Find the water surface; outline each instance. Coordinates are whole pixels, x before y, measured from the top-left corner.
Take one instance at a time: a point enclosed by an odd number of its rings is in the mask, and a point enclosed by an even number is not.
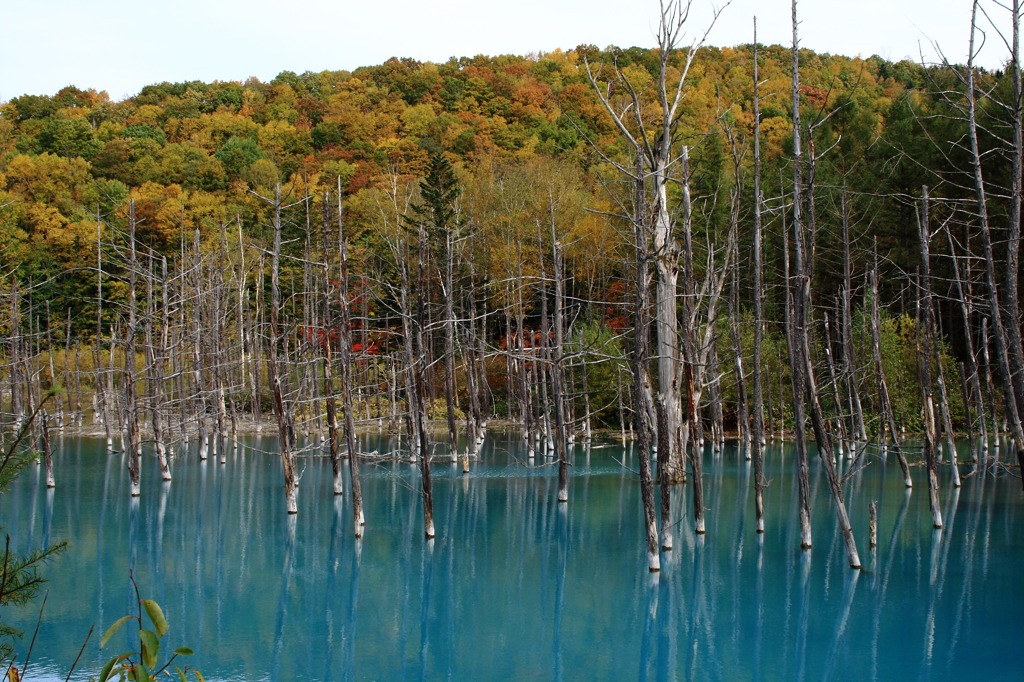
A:
[[[436,540],[424,542],[417,467],[401,462],[364,463],[362,473],[367,525],[363,541],[353,539],[350,498],[331,496],[330,465],[323,457],[303,457],[298,516],[284,514],[280,467],[271,438],[247,440],[222,463],[178,455],[172,484],[162,484],[152,459],[145,462],[142,498],[130,501],[124,458],[105,454],[100,441],[71,438],[55,441],[57,490],[47,491],[40,467],[31,467],[0,500],[0,521],[19,552],[68,539],[68,551],[47,569],[49,598],[30,666],[30,680],[63,680],[92,625],[97,626],[77,671],[95,675],[105,658],[133,646],[128,631],[99,651],[99,634],[118,617],[133,611],[132,572],[144,597],[159,600],[171,624],[166,644],[196,649],[191,661],[209,680],[584,679],[816,680],[821,679],[1018,679],[1024,585],[1018,574],[1024,562],[1024,500],[1018,478],[977,473],[959,490],[942,488],[945,530],[932,530],[922,468],[914,468],[915,490],[906,493],[898,466],[871,453],[868,466],[852,475],[845,487],[864,570],[848,570],[826,482],[816,458],[812,465],[814,548],[800,552],[793,455],[788,446],[772,446],[767,453],[766,534],[755,535],[750,466],[732,449],[705,458],[707,536],[693,534],[690,488],[674,488],[675,550],[663,554],[661,574],[647,573],[634,454],[610,443],[574,450],[569,505],[556,504],[556,468],[526,462],[514,433],[491,432],[479,463],[468,476],[446,462],[434,466]],[[868,504],[879,501],[879,547],[867,546]],[[31,634],[39,601],[30,609],[16,612],[17,624]],[[385,437],[366,436],[362,447],[384,453],[392,446]]]

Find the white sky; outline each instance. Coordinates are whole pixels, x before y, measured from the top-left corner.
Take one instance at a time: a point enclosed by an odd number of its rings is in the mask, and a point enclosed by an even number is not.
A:
[[[144,85],[165,81],[271,79],[278,73],[348,69],[381,63],[394,56],[444,63],[451,56],[522,54],[572,48],[580,44],[652,47],[658,0],[399,0],[305,0],[293,3],[258,0],[7,0],[0,21],[0,102],[24,94],[53,94],[66,85],[106,90],[115,101],[136,94]],[[971,0],[804,0],[799,4],[801,45],[815,50],[853,56],[878,54],[888,59],[935,60],[931,42],[937,42],[952,61],[966,61]],[[752,17],[758,15],[759,42],[790,44],[790,0],[733,0],[710,35],[710,45],[732,45],[751,42]],[[1008,52],[993,31],[978,63],[990,67],[1000,67]],[[706,27],[713,3],[706,0],[694,0],[691,36]],[[1008,28],[1008,13],[986,0],[994,18]]]

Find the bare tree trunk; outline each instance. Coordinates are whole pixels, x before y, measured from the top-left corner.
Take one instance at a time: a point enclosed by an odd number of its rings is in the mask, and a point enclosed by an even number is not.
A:
[[[462,463],[462,473],[467,474],[470,469],[470,459],[476,457],[483,431],[482,423],[483,421],[480,398],[481,385],[486,381],[478,365],[477,301],[474,239],[475,233],[472,221],[470,226],[468,252],[469,268],[469,281],[467,293],[469,301],[469,323],[464,327],[465,343],[464,361],[469,405],[467,417],[467,444]]]
[[[932,388],[931,366],[935,327],[931,285],[929,244],[930,240],[929,215],[929,203],[927,187],[923,187],[921,212],[919,218],[921,261],[921,283],[919,299],[921,314],[919,336],[920,350],[918,358],[923,401],[925,431],[923,452],[927,471],[929,490],[929,500],[934,528],[941,528],[943,524],[938,493],[938,478],[935,457],[935,450],[937,438],[935,409]]]
[[[515,347],[519,350],[518,359],[520,386],[520,405],[525,439],[527,443],[527,455],[529,460],[534,457],[535,439],[535,429],[532,410],[531,385],[529,379],[529,371],[530,361],[527,356],[527,347],[525,323],[525,312],[522,294],[523,278],[521,245],[517,243],[517,263],[518,275],[516,293],[516,330]],[[531,349],[530,356],[535,352]],[[533,361],[534,367],[537,362]]]
[[[162,259],[162,289],[163,293],[161,341],[158,353],[153,327],[156,314],[153,288],[155,276],[151,257],[147,291],[146,355],[148,368],[151,421],[155,449],[162,480],[171,481],[171,473],[168,465],[161,411],[165,400],[163,393],[164,376],[163,371],[166,352],[167,298],[166,285],[167,287],[166,259]]]
[[[339,177],[337,192],[338,196],[338,216],[340,275],[339,292],[341,315],[341,323],[339,333],[339,344],[341,364],[342,397],[345,420],[344,426],[347,449],[349,454],[349,464],[353,503],[354,537],[362,537],[363,531],[362,527],[365,523],[359,466],[359,454],[356,447],[354,411],[352,396],[352,366],[351,351],[352,347],[351,298],[349,291],[348,244],[344,231],[341,181]]]
[[[988,402],[990,407],[992,424],[992,436],[994,443],[994,449],[998,452],[1000,445],[1000,431],[997,399],[995,391],[995,384],[992,375],[991,361],[989,352],[990,336],[988,329],[988,316],[982,318],[982,356],[986,379],[986,392],[988,396]]]
[[[765,483],[763,464],[763,450],[765,443],[765,421],[762,394],[762,348],[764,317],[764,293],[762,247],[762,210],[760,135],[760,106],[756,22],[754,18],[753,71],[753,101],[754,123],[753,143],[754,163],[754,219],[753,223],[754,317],[753,378],[752,383],[753,419],[752,430],[756,533],[765,533],[763,494]]]
[[[804,236],[800,210],[801,190],[801,168],[799,98],[799,46],[797,35],[796,0],[792,1],[793,42],[793,78],[794,160],[794,214],[793,218],[795,253],[795,267],[799,278],[798,293],[793,329],[797,348],[798,361],[803,365],[801,373],[804,384],[799,389],[806,392],[810,407],[810,414],[819,456],[826,474],[835,505],[841,533],[845,542],[848,562],[851,568],[860,568],[860,562],[852,529],[846,509],[843,491],[834,465],[832,443],[822,414],[810,352],[808,333],[808,312],[811,307],[811,286],[815,238],[814,177],[816,160],[814,151],[813,140],[809,139],[808,205],[807,224],[809,236],[810,252],[805,261],[803,244]]]
[[[411,450],[414,454],[414,458],[427,455],[420,447],[418,422],[420,410],[420,399],[416,366],[415,329],[415,319],[411,301],[412,289],[410,282],[409,269],[410,256],[408,247],[403,241],[394,245],[393,249],[400,275],[399,301],[403,327],[403,351],[405,368],[406,420],[406,428]]]
[[[1017,448],[1018,461],[1024,470],[1024,428],[1021,421],[1021,413],[1024,407],[1024,374],[1024,350],[1021,345],[1017,296],[1018,261],[1021,209],[1021,164],[1022,142],[1021,137],[1019,43],[1019,0],[1013,0],[1013,50],[1011,66],[1013,78],[1015,102],[1012,106],[1014,136],[1010,226],[1007,253],[1006,273],[1007,281],[1003,299],[1007,300],[1005,325],[998,289],[995,260],[989,220],[976,120],[974,67],[976,16],[979,3],[975,0],[972,6],[971,35],[967,68],[968,133],[971,152],[980,231],[982,240],[991,321],[997,361],[1004,392],[1004,411]]]
[[[208,445],[206,391],[204,375],[203,330],[205,315],[204,305],[206,297],[203,291],[202,262],[200,252],[200,233],[197,227],[195,232],[194,243],[193,277],[195,284],[193,308],[193,378],[195,394],[195,417],[197,422],[199,445],[199,458],[202,462],[208,458]]]
[[[794,427],[798,472],[799,511],[801,534],[801,548],[808,549],[812,546],[809,476],[806,447],[806,432],[805,402],[806,380],[804,374],[807,362],[803,355],[804,345],[802,339],[806,323],[806,312],[803,307],[803,282],[804,272],[802,246],[801,188],[803,183],[802,174],[802,146],[800,141],[801,129],[799,114],[799,51],[797,35],[796,2],[792,1],[793,42],[792,53],[792,84],[791,93],[793,108],[793,166],[794,178],[792,218],[794,241],[794,268],[797,280],[796,284],[791,283],[789,269],[789,250],[786,246],[787,333],[792,379]]]
[[[334,495],[343,495],[344,488],[338,429],[336,388],[333,375],[332,332],[335,325],[329,311],[332,289],[330,274],[330,249],[329,228],[331,220],[329,191],[325,190],[322,199],[322,223],[323,283],[321,306],[323,313],[323,326],[324,332],[320,341],[323,347],[323,390],[327,423],[329,455],[332,468],[332,487]],[[339,326],[338,337],[339,349],[341,345],[342,331]]]
[[[269,361],[273,408],[278,427],[278,435],[284,481],[285,505],[288,514],[297,514],[297,497],[299,484],[293,447],[294,438],[290,412],[285,403],[284,397],[285,391],[284,384],[286,380],[279,355],[282,338],[280,323],[281,292],[280,287],[280,265],[282,234],[282,222],[281,217],[282,205],[280,185],[275,187],[275,196],[272,203],[274,212],[273,222],[274,236],[271,271],[270,346],[270,354]]]
[[[951,232],[947,222],[946,229],[947,239],[949,244],[951,259],[964,328],[964,337],[966,362],[962,365],[962,371],[966,374],[965,383],[969,383],[971,395],[978,411],[980,440],[982,449],[987,451],[988,445],[988,439],[985,415],[985,403],[982,395],[979,372],[972,330],[971,300],[964,288],[964,279],[961,275],[958,259]],[[965,404],[969,425],[972,420],[969,401],[967,400],[965,391]]]
[[[633,385],[637,451],[640,473],[640,484],[647,544],[649,572],[660,572],[660,561],[657,524],[655,513],[653,481],[650,468],[650,440],[648,423],[644,416],[647,411],[645,381],[648,361],[647,338],[649,333],[648,308],[649,273],[646,231],[640,217],[634,221],[636,269],[634,313]],[[643,159],[638,157],[636,178],[638,207],[637,216],[643,216]]]
[[[1022,340],[1019,295],[1021,224],[1022,206],[1022,184],[1024,180],[1024,135],[1022,115],[1023,98],[1021,78],[1020,51],[1020,0],[1012,0],[1012,49],[1010,68],[1013,93],[1009,108],[1012,114],[1011,187],[1005,275],[1005,296],[1007,339],[1009,362],[1017,415],[1014,426],[1015,447],[1020,470],[1024,473],[1024,426],[1021,422],[1024,418],[1024,344]]]
[[[102,364],[102,322],[103,300],[103,270],[102,247],[102,223],[100,219],[99,209],[97,207],[97,312],[96,345],[94,360],[96,375],[96,388],[106,440],[106,447],[108,452],[112,449],[113,441],[111,425],[110,405],[111,395],[109,391],[105,390],[104,374]],[[111,344],[109,353],[113,354],[113,345]]]
[[[543,432],[543,443],[542,448],[545,457],[550,457],[555,449],[554,438],[551,427],[549,395],[549,381],[553,376],[551,369],[551,355],[549,351],[551,330],[548,309],[547,276],[544,263],[544,249],[540,221],[536,222],[537,234],[538,258],[540,269],[540,292],[541,324],[540,337],[538,347],[539,361],[535,364],[541,396],[540,416]]]
[[[709,390],[709,395],[712,435],[712,448],[714,452],[721,452],[724,446],[724,412],[722,404],[721,373],[718,351],[718,334],[713,334],[711,341],[711,345],[709,350],[708,371],[710,375]]]
[[[10,370],[11,408],[14,419],[14,431],[17,432],[23,424],[25,419],[25,410],[23,404],[21,373],[21,343],[20,320],[21,316],[20,305],[20,294],[17,279],[13,277],[12,282],[11,304],[10,333],[9,342],[11,363]]]
[[[835,422],[839,440],[838,455],[841,459],[843,455],[847,439],[846,425],[842,415],[843,403],[832,351],[831,326],[828,313],[825,311],[823,321],[825,334],[824,341],[824,350],[829,378],[829,382],[832,387],[834,400],[837,412]],[[853,439],[854,432],[850,430],[850,440]],[[853,457],[852,446],[848,456]]]
[[[51,449],[49,415],[45,409],[40,413],[41,423],[40,431],[41,439],[41,443],[45,469],[46,485],[47,489],[52,489],[56,487],[53,469],[52,451]]]
[[[588,376],[588,364],[584,347],[584,336],[582,328],[580,331],[580,348],[582,353],[580,362],[582,386],[582,394],[584,402],[584,416],[583,421],[584,439],[585,443],[591,443],[593,433],[592,424],[592,408],[590,398],[590,386]]]
[[[935,342],[933,349],[934,359],[936,363],[936,384],[939,390],[939,407],[942,420],[946,444],[949,451],[949,456],[953,487],[961,487],[961,482],[958,465],[955,441],[955,433],[953,427],[948,394],[942,360],[942,356],[938,341],[939,335],[935,333]],[[969,405],[965,400],[965,410],[969,411]]]
[[[877,249],[874,249],[874,266],[870,277],[872,342],[880,408],[883,424],[880,430],[883,441],[887,426],[900,467],[903,473],[905,488],[911,488],[913,484],[908,464],[902,447],[888,390],[881,352],[881,326],[879,306]]]
[[[842,195],[842,209],[843,275],[841,337],[847,387],[847,393],[850,397],[851,412],[849,437],[867,441],[867,435],[857,377],[857,359],[853,339],[852,284],[849,225],[850,219],[845,186]]]
[[[445,266],[444,283],[445,329],[445,393],[450,461],[456,462],[458,455],[458,436],[455,416],[456,404],[455,345],[454,272],[454,250],[453,235],[451,230],[445,230]]]
[[[128,319],[125,337],[125,407],[127,411],[127,425],[128,467],[130,479],[130,495],[137,498],[140,494],[141,458],[141,436],[138,417],[138,404],[136,392],[136,332],[137,322],[136,299],[136,275],[138,267],[136,252],[136,223],[134,198],[129,202],[129,260],[128,267],[129,283]]]
[[[560,243],[555,239],[554,206],[552,200],[552,234],[554,257],[555,294],[554,307],[554,342],[552,372],[553,378],[556,446],[558,458],[558,486],[557,499],[559,503],[568,503],[568,458],[566,433],[564,375],[563,364],[564,352],[563,329],[564,325],[562,308],[563,296],[563,255]]]
[[[691,426],[690,441],[688,452],[693,480],[693,499],[695,532],[700,535],[705,533],[704,503],[702,473],[703,445],[702,439],[697,436],[696,429]],[[684,389],[687,403],[689,423],[696,426],[700,420],[697,401],[699,400],[695,385],[693,364],[688,361],[684,361]]]
[[[743,351],[739,324],[740,310],[739,255],[737,251],[733,257],[731,294],[729,307],[730,325],[734,357],[734,365],[737,393],[737,422],[739,442],[739,448],[746,459],[751,459],[751,435],[749,415],[749,404],[747,392],[747,382],[743,365]]]
[[[436,536],[433,518],[433,508],[427,409],[425,405],[427,361],[425,334],[427,325],[426,310],[427,275],[428,265],[423,260],[429,258],[426,232],[421,224],[419,231],[419,250],[420,256],[417,293],[417,309],[416,328],[414,336],[416,344],[412,368],[415,372],[415,379],[418,408],[415,417],[420,450],[420,459],[424,520],[424,534],[428,540]]]

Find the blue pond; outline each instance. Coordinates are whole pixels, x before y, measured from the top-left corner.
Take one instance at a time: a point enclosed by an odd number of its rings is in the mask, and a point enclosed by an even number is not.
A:
[[[956,491],[942,471],[944,530],[932,529],[922,467],[914,468],[914,492],[905,491],[896,461],[869,452],[867,466],[852,473],[845,487],[864,570],[848,569],[826,481],[816,458],[812,462],[814,548],[800,551],[793,452],[788,445],[771,445],[767,453],[766,534],[755,535],[751,467],[732,449],[704,457],[708,535],[693,534],[690,487],[674,488],[675,550],[663,554],[661,574],[646,571],[635,454],[609,442],[574,450],[569,505],[557,505],[555,467],[527,463],[513,432],[490,432],[480,460],[467,477],[448,462],[434,464],[436,540],[424,542],[417,467],[388,460],[361,465],[367,533],[359,543],[352,536],[351,499],[331,495],[330,462],[319,456],[303,457],[298,517],[284,514],[280,464],[273,456],[274,439],[253,437],[228,450],[225,464],[180,454],[173,465],[174,482],[163,485],[151,459],[144,462],[143,496],[131,502],[123,456],[106,455],[99,440],[55,439],[57,490],[47,491],[40,467],[31,467],[0,500],[0,523],[19,552],[67,539],[69,549],[46,569],[48,598],[29,668],[29,680],[64,680],[91,626],[95,626],[73,679],[94,677],[106,658],[135,646],[127,629],[100,651],[99,636],[118,617],[136,611],[130,572],[144,597],[159,601],[171,625],[166,644],[196,649],[188,662],[213,681],[449,679],[946,680],[1019,680],[1024,598],[1024,501],[1019,478],[988,468],[973,472]],[[4,616],[28,633],[18,648],[23,655],[38,615],[39,601]],[[868,549],[868,505],[878,500],[879,546]],[[377,435],[361,437],[364,451],[387,452],[392,443]]]

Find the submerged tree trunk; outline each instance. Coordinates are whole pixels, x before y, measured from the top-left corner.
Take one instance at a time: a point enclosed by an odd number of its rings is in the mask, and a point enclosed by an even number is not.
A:
[[[282,238],[282,224],[281,215],[282,209],[280,185],[275,188],[275,197],[272,203],[274,212],[273,222],[274,236],[271,271],[270,344],[270,352],[269,363],[273,408],[278,427],[279,446],[284,480],[285,506],[288,514],[297,514],[297,497],[299,483],[293,446],[293,430],[290,411],[285,404],[285,375],[280,356],[280,345],[282,341],[280,322],[281,293],[280,286],[280,265]]]
[[[913,484],[908,464],[901,443],[889,394],[881,353],[881,327],[878,282],[877,248],[874,252],[874,265],[870,277],[871,313],[871,326],[872,344],[880,407],[883,424],[879,431],[884,441],[884,431],[888,430],[904,479],[905,488],[911,488]]]
[[[803,356],[804,346],[803,340],[806,326],[806,311],[803,305],[804,276],[801,192],[803,181],[801,130],[799,112],[799,52],[797,36],[796,4],[794,0],[792,6],[793,42],[792,53],[793,157],[794,186],[793,191],[792,222],[793,226],[795,285],[791,282],[789,270],[789,250],[786,246],[786,282],[787,300],[786,325],[792,381],[794,426],[798,473],[799,509],[802,548],[809,549],[812,545],[809,472],[806,448],[806,433],[805,400],[807,359]]]
[[[41,427],[40,428],[41,446],[44,462],[46,485],[47,489],[52,489],[56,487],[53,468],[53,462],[50,437],[50,428],[49,415],[45,409],[40,412]]]
[[[951,232],[947,222],[946,229],[947,239],[949,246],[961,315],[963,319],[965,354],[965,362],[962,369],[966,375],[965,380],[969,387],[971,396],[978,412],[979,422],[979,432],[982,450],[988,450],[988,439],[985,415],[985,404],[982,394],[979,371],[972,330],[972,319],[970,297],[965,291],[964,284],[964,279],[961,275],[958,259]],[[969,422],[971,418],[969,402],[966,398],[967,391],[965,391],[965,404]]]
[[[424,520],[424,534],[428,540],[434,538],[435,532],[433,517],[433,507],[426,393],[427,354],[425,337],[426,327],[426,317],[427,265],[423,260],[429,257],[426,232],[421,224],[419,231],[419,250],[420,256],[417,293],[417,315],[414,335],[415,347],[410,368],[414,373],[414,379],[417,407],[414,417],[416,424],[420,453],[420,462]]]
[[[458,436],[455,416],[456,404],[455,345],[454,275],[454,252],[453,235],[451,230],[446,230],[445,235],[445,267],[444,282],[445,330],[445,394],[450,458],[453,463],[457,461],[458,451]]]
[[[969,145],[972,159],[974,185],[983,251],[989,307],[996,358],[1004,394],[1004,411],[1015,442],[1019,464],[1024,471],[1024,426],[1021,421],[1024,410],[1024,351],[1021,344],[1019,306],[1017,299],[1017,288],[1021,209],[1021,156],[1024,143],[1021,138],[1021,96],[1019,54],[1019,0],[1013,0],[1013,30],[1011,64],[1014,98],[1011,108],[1013,115],[1013,154],[1011,189],[1011,206],[1006,268],[1005,312],[1000,300],[996,272],[996,267],[982,166],[982,153],[979,146],[975,99],[975,79],[974,68],[977,1],[972,6],[971,34],[967,70],[967,97]]]
[[[112,449],[113,440],[111,426],[110,403],[112,399],[110,392],[106,390],[106,383],[103,369],[102,350],[103,289],[102,227],[101,219],[97,208],[97,297],[96,346],[94,361],[96,376],[96,391],[98,395],[98,407],[103,425],[107,451]],[[113,345],[111,344],[109,353],[113,354]],[[12,383],[15,375],[12,370]]]
[[[325,190],[322,197],[322,229],[323,279],[320,305],[323,312],[323,334],[318,340],[322,346],[323,358],[323,391],[327,424],[329,456],[332,469],[332,487],[334,495],[342,495],[344,490],[337,411],[337,397],[334,379],[333,336],[334,321],[330,313],[332,286],[330,275],[330,247],[329,228],[331,220],[329,191]],[[338,329],[338,342],[340,348],[343,330]]]
[[[755,17],[754,22],[753,66],[753,100],[754,130],[753,137],[754,171],[753,183],[754,199],[753,236],[754,300],[754,325],[752,391],[752,453],[754,476],[756,533],[765,533],[763,494],[765,483],[763,464],[763,451],[765,443],[765,413],[762,392],[762,346],[764,319],[764,292],[762,250],[762,211],[760,136],[760,112],[758,50]]]
[[[129,261],[128,265],[129,285],[128,319],[125,337],[125,357],[124,361],[125,379],[125,408],[127,412],[127,453],[130,482],[130,495],[137,498],[141,492],[141,436],[138,415],[138,406],[136,380],[136,346],[137,308],[136,275],[137,269],[136,244],[136,220],[134,198],[129,202]]]
[[[843,254],[843,276],[841,338],[847,392],[851,409],[849,435],[851,439],[867,440],[867,436],[857,376],[857,359],[853,337],[852,284],[849,225],[850,219],[845,186],[841,197]]]
[[[936,410],[933,397],[931,368],[932,356],[932,349],[935,344],[935,330],[931,283],[929,244],[930,240],[928,191],[925,186],[922,190],[922,204],[919,219],[919,227],[921,258],[921,282],[919,302],[921,313],[919,336],[921,346],[918,359],[923,402],[925,432],[923,453],[927,471],[929,490],[929,500],[934,528],[941,528],[943,524],[938,489],[938,480],[935,453],[937,439]]]
[[[635,239],[636,263],[634,313],[634,344],[632,356],[634,407],[638,459],[640,474],[640,485],[647,545],[649,571],[654,572],[660,571],[660,560],[654,498],[654,489],[650,466],[650,431],[645,415],[647,411],[645,382],[648,360],[647,339],[649,332],[648,312],[648,265],[645,230],[638,220],[635,225]],[[642,177],[642,165],[641,166],[636,177]],[[642,199],[642,184],[641,185],[638,198]]]
[[[552,232],[554,259],[555,295],[554,304],[554,342],[552,370],[553,374],[553,393],[555,420],[555,432],[558,461],[558,486],[557,499],[559,503],[568,503],[568,461],[565,410],[564,368],[563,311],[563,255],[560,243],[555,238],[553,221]]]
[[[147,304],[146,347],[147,363],[149,367],[149,388],[151,418],[154,444],[163,481],[171,481],[171,475],[167,458],[162,417],[162,411],[165,400],[163,392],[164,378],[164,366],[167,350],[166,336],[167,332],[167,268],[166,259],[162,259],[162,326],[159,336],[160,340],[158,348],[153,328],[156,312],[154,305],[153,281],[155,277],[151,260],[147,291]]]
[[[351,297],[349,291],[348,243],[344,230],[341,181],[339,177],[337,192],[338,200],[338,227],[340,272],[339,287],[339,301],[341,312],[341,322],[339,332],[339,352],[341,363],[342,405],[344,412],[344,432],[349,459],[349,466],[353,505],[354,537],[362,537],[365,523],[359,464],[359,455],[356,445],[354,409],[352,395],[352,344]]]
[[[804,236],[800,210],[801,190],[801,170],[799,98],[799,52],[797,35],[796,0],[793,0],[793,70],[794,148],[794,214],[793,219],[796,268],[798,279],[796,312],[793,329],[797,348],[798,361],[803,364],[801,373],[804,383],[800,390],[806,390],[810,409],[810,415],[820,460],[824,468],[834,502],[841,533],[845,543],[848,562],[851,568],[860,568],[860,561],[840,482],[834,465],[832,444],[820,403],[810,351],[808,323],[808,313],[811,308],[811,287],[815,238],[814,182],[816,163],[813,139],[809,139],[807,231],[809,235],[809,252],[805,257],[803,244]]]

